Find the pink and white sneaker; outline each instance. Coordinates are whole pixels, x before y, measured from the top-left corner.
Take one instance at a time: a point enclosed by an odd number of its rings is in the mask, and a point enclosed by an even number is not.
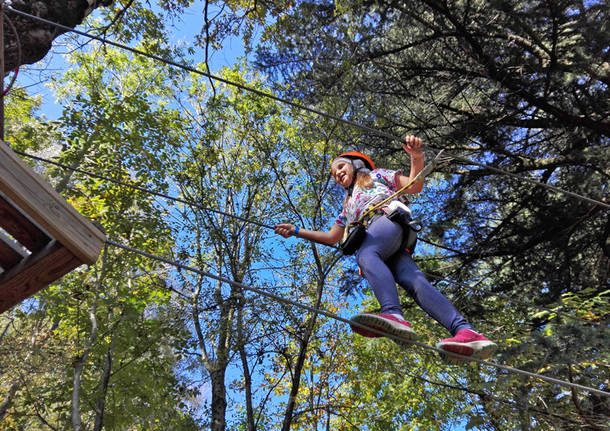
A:
[[[373,313],[361,313],[351,318],[350,321],[382,332],[400,337],[405,341],[391,339],[401,345],[408,345],[408,340],[412,341],[417,338],[417,334],[412,330],[409,322],[394,315],[386,313],[379,314]],[[355,325],[350,325],[353,331],[358,334],[365,337],[372,338],[382,337],[383,335]]]
[[[442,358],[447,362],[458,363],[463,362],[463,359],[451,355],[450,353],[454,353],[465,356],[469,356],[474,358],[483,359],[487,358],[495,352],[497,345],[489,340],[483,335],[468,329],[462,329],[457,332],[454,337],[441,340],[436,347],[448,353],[446,354],[441,354]]]

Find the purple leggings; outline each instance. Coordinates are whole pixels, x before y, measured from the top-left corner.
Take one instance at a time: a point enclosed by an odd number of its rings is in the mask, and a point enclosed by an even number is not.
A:
[[[466,320],[455,308],[449,300],[434,288],[417,266],[409,254],[399,249],[402,241],[402,227],[383,216],[374,221],[369,227],[364,242],[356,253],[357,262],[366,278],[370,284],[381,307],[381,313],[394,313],[402,315],[396,284],[401,285],[422,309],[447,329],[454,335],[459,329],[473,329]]]

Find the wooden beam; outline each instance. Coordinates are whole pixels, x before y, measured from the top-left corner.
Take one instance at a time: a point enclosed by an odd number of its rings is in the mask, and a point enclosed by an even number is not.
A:
[[[0,275],[0,314],[25,299],[33,295],[52,282],[60,278],[83,263],[67,249],[55,241],[51,241],[45,248],[25,259],[21,263]]]
[[[56,240],[68,249],[84,263],[95,263],[105,241],[105,235],[96,228],[72,207],[39,176],[35,173],[4,143],[0,141],[0,191],[15,203],[20,209],[37,223]]]
[[[6,234],[0,230],[0,267],[6,271],[16,265],[20,262],[25,258],[27,258],[27,254]]]
[[[0,226],[17,240],[21,244],[31,251],[40,250],[52,239],[45,233],[28,218],[24,215],[7,200],[4,195],[0,194]]]

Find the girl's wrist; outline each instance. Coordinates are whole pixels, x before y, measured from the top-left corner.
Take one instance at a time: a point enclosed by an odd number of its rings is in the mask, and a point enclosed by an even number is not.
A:
[[[299,227],[295,225],[294,228],[293,236],[294,234],[294,236],[298,236],[300,229]]]

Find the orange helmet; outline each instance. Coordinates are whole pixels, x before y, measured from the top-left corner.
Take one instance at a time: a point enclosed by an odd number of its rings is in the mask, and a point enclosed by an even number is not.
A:
[[[375,165],[373,161],[366,155],[360,152],[356,151],[350,151],[341,154],[331,161],[331,166],[334,161],[339,158],[358,159],[362,161],[367,169],[371,170],[375,170]]]

